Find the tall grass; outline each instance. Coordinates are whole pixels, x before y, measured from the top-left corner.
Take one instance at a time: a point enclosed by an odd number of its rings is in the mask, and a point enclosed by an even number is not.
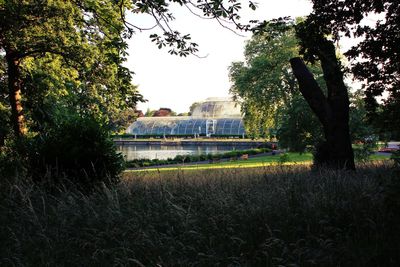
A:
[[[307,167],[280,166],[261,169],[136,173],[127,174],[122,183],[115,189],[102,188],[90,196],[85,196],[74,190],[49,193],[42,189],[29,183],[1,181],[0,187],[0,266],[7,266],[224,266],[396,266],[400,263],[399,236],[400,185],[398,171],[388,164],[372,163],[360,167],[356,173],[341,171],[325,171],[313,172]]]

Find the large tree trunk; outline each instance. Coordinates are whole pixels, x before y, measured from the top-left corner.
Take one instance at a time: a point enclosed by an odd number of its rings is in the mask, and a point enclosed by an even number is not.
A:
[[[16,137],[18,138],[26,134],[27,129],[26,128],[25,121],[22,110],[21,93],[22,82],[20,76],[19,63],[19,59],[9,51],[6,55],[7,64],[8,72],[8,79],[9,99],[12,113],[11,117],[11,121]]]
[[[347,89],[343,81],[343,74],[340,68],[340,65],[336,57],[334,45],[327,42],[324,46],[320,47],[320,58],[325,80],[328,90],[328,96],[326,97],[310,72],[304,63],[300,58],[294,58],[290,60],[293,72],[298,81],[300,91],[322,124],[326,141],[317,147],[315,162],[316,166],[325,166],[337,169],[348,169],[355,170],[354,157],[349,131],[349,101]]]

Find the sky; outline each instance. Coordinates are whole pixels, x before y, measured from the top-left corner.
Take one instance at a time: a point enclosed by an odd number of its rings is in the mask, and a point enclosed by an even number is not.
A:
[[[199,55],[205,58],[190,56],[184,58],[167,54],[169,49],[158,49],[148,36],[158,30],[136,32],[128,42],[128,54],[127,67],[135,73],[133,80],[139,87],[139,91],[148,102],[138,104],[138,108],[145,112],[148,108],[155,109],[162,107],[170,108],[179,113],[189,111],[190,105],[194,102],[203,100],[209,97],[225,97],[229,96],[230,83],[228,73],[228,68],[234,61],[243,61],[243,54],[246,41],[250,39],[251,33],[239,33],[246,36],[240,36],[220,26],[217,21],[201,19],[193,15],[187,10],[181,7],[173,7],[172,11],[176,19],[172,24],[173,28],[183,33],[190,33],[193,41],[199,44]],[[312,4],[306,0],[282,0],[278,1],[266,0],[258,0],[258,7],[256,11],[252,11],[244,4],[244,9],[240,12],[244,23],[251,19],[266,20],[286,16],[298,17],[307,15],[312,11]],[[130,16],[131,23],[144,27],[148,27],[153,25],[152,19],[146,15]]]

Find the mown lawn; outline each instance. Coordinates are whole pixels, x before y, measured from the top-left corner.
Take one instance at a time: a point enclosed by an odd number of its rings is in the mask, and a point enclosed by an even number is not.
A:
[[[288,157],[283,161],[281,155],[268,156],[261,156],[251,157],[247,160],[221,161],[223,162],[210,163],[192,164],[192,163],[177,165],[179,166],[166,166],[150,168],[134,170],[128,170],[128,172],[135,171],[133,172],[142,171],[172,171],[181,169],[186,170],[196,170],[215,169],[238,168],[254,168],[270,166],[277,165],[295,165],[304,164],[309,165],[312,161],[312,153],[286,153]],[[375,154],[370,157],[371,161],[378,160],[385,160],[390,159],[390,155],[379,155]]]

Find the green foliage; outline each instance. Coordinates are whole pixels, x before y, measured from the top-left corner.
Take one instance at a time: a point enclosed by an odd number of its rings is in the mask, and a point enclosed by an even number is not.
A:
[[[372,154],[374,154],[378,146],[377,145],[377,139],[375,136],[371,136],[363,140],[362,144],[358,145],[357,146],[353,148],[355,161],[356,160],[357,161],[365,162],[369,160]]]
[[[136,86],[132,84],[132,73],[123,65],[126,60],[126,54],[127,45],[124,38],[128,34],[123,22],[124,13],[129,5],[112,1],[47,1],[30,0],[26,1],[12,1],[0,2],[0,50],[5,52],[7,58],[11,58],[18,62],[18,77],[14,77],[21,83],[24,109],[24,115],[27,119],[30,130],[34,132],[42,131],[42,125],[49,121],[54,114],[60,108],[74,109],[82,115],[90,115],[109,124],[113,130],[117,131],[126,126],[126,121],[119,118],[125,115],[129,121],[129,115],[124,114],[125,110],[133,109],[138,101],[143,101],[142,97],[138,92]],[[1,56],[2,65],[5,59]]]
[[[112,113],[108,115],[109,119],[107,124],[111,129],[113,133],[119,133],[120,135],[124,135],[126,130],[133,122],[137,120],[138,116],[138,114],[136,108],[132,108],[129,107],[122,109],[117,109],[116,112]]]
[[[113,142],[108,134],[108,130],[101,126],[96,120],[91,117],[82,117],[75,115],[64,118],[58,120],[53,128],[49,128],[46,133],[36,136],[31,142],[28,153],[30,174],[35,181],[53,184],[62,184],[67,179],[75,185],[85,190],[89,190],[94,186],[98,186],[101,182],[107,185],[112,185],[119,182],[119,175],[123,168],[123,160],[121,155],[117,153]]]
[[[159,49],[168,48],[168,53],[185,57],[191,54],[195,54],[198,50],[198,43],[192,42],[190,34],[182,34],[171,26],[170,22],[175,19],[170,9],[170,5],[174,3],[189,9],[195,15],[205,19],[216,19],[221,24],[226,27],[230,27],[230,25],[226,26],[225,23],[234,25],[237,29],[244,30],[250,30],[250,24],[244,25],[240,23],[240,17],[239,12],[242,8],[243,2],[248,4],[250,9],[255,10],[256,8],[256,4],[248,0],[244,1],[236,0],[223,1],[219,0],[198,0],[194,2],[183,0],[149,1],[143,0],[134,1],[131,8],[134,13],[143,13],[152,15],[156,22],[163,32],[162,35],[155,33],[150,34],[151,41],[154,42]],[[127,23],[128,28],[132,32],[138,29],[142,30],[140,27]]]
[[[152,110],[148,108],[145,113],[144,116],[147,117],[152,117],[157,110]]]
[[[4,146],[0,146],[0,177],[6,179],[13,180],[20,177],[26,177],[28,169],[26,165],[26,159],[19,153],[21,150],[21,144],[7,138],[6,137]]]
[[[377,129],[373,127],[373,126],[368,119],[367,115],[367,111],[365,107],[365,103],[363,97],[363,91],[359,90],[349,94],[350,100],[350,111],[349,116],[350,114],[349,122],[350,132],[351,138],[353,142],[360,141],[367,139],[373,135],[377,133]]]
[[[196,102],[194,102],[194,104],[193,102],[189,108],[189,116],[192,115],[194,110],[200,103]]]
[[[251,136],[272,136],[276,134],[282,147],[288,148],[292,151],[303,152],[307,145],[314,145],[321,137],[320,124],[306,102],[299,93],[296,81],[291,69],[289,59],[298,56],[298,41],[294,31],[295,22],[285,18],[267,22],[252,38],[246,46],[245,51],[245,62],[234,62],[230,68],[230,77],[233,83],[231,91],[237,101],[241,103],[246,130]],[[315,74],[316,80],[324,90],[326,86],[323,78],[321,68],[317,65],[310,66]]]
[[[297,55],[297,41],[295,37],[293,26],[294,22],[289,20],[282,28],[282,21],[277,20],[266,23],[260,34],[255,34],[245,47],[245,62],[235,62],[230,66],[229,75],[233,84],[230,90],[234,97],[241,105],[247,132],[254,136],[266,136],[270,135],[270,129],[277,126],[277,114],[283,106],[287,105],[290,101],[291,96],[296,90],[295,79],[291,72],[289,63],[289,59]]]
[[[287,148],[291,151],[296,152],[304,152],[307,147],[316,145],[323,137],[321,126],[318,120],[302,96],[298,95],[294,95],[290,104],[282,109],[280,119],[281,120],[277,135],[278,140],[281,147]]]
[[[302,96],[297,94],[293,96],[292,101],[280,111],[280,126],[277,133],[277,137],[281,146],[287,148],[291,151],[304,152],[308,146],[313,146],[323,140],[323,133],[320,123]],[[363,91],[359,90],[352,93],[350,93],[350,116],[349,123],[351,139],[355,142],[358,141],[364,141],[374,135],[376,130],[373,127],[368,121],[364,101],[362,95]],[[361,150],[358,150],[354,155],[361,155]]]

